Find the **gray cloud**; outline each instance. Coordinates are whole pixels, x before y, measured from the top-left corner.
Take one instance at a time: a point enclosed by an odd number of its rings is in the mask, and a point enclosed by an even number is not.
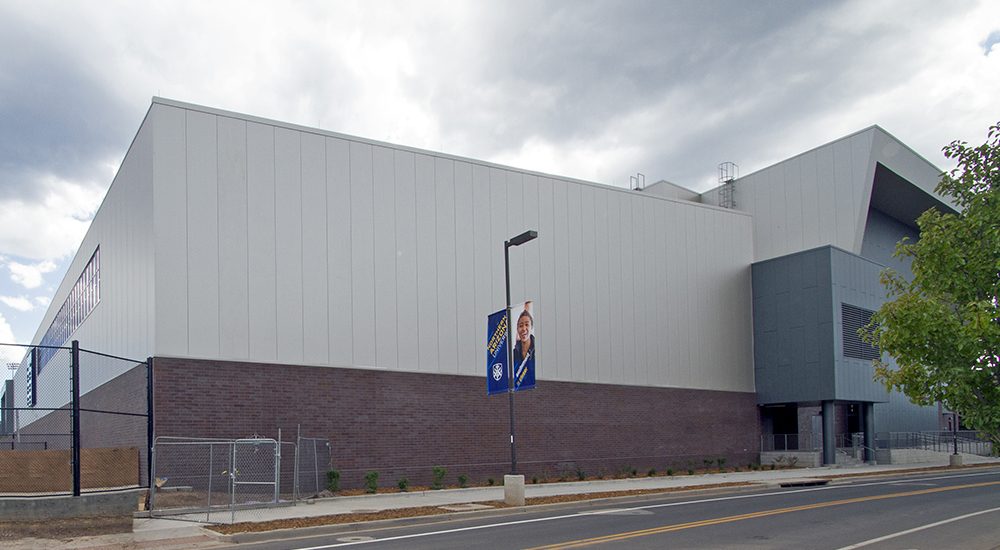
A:
[[[78,180],[108,180],[107,162],[121,157],[136,124],[135,117],[126,109],[122,109],[120,100],[109,86],[88,69],[88,65],[99,60],[88,60],[75,56],[72,49],[61,44],[51,32],[37,27],[14,14],[0,10],[0,197],[37,198],[37,180],[49,176]]]

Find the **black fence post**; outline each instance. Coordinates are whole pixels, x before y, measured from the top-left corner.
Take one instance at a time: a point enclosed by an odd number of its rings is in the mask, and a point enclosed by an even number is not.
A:
[[[71,369],[72,387],[71,391],[72,409],[72,453],[73,475],[73,496],[81,496],[81,468],[80,463],[81,445],[80,422],[80,386],[79,379],[80,375],[79,350],[79,342],[73,339],[71,351],[72,355],[71,362]]]
[[[154,487],[153,471],[152,466],[153,454],[154,427],[153,404],[153,357],[148,357],[146,361],[147,371],[147,454],[147,470],[148,484],[147,486],[151,492]]]

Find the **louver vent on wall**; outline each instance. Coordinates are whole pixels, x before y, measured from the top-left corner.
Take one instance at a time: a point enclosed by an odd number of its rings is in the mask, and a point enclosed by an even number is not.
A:
[[[842,303],[843,349],[843,357],[867,360],[874,360],[879,359],[880,355],[879,351],[864,341],[858,331],[870,323],[873,311]]]

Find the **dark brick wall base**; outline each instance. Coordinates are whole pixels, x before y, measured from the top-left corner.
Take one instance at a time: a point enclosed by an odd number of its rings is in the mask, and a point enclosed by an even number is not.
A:
[[[154,407],[156,436],[235,438],[255,435],[276,438],[280,427],[283,441],[294,440],[299,425],[303,437],[331,439],[334,469],[341,471],[343,488],[361,487],[365,471],[379,471],[381,486],[393,486],[397,477],[408,477],[411,485],[430,484],[432,466],[447,467],[446,483],[453,485],[458,474],[468,474],[470,484],[492,477],[499,480],[510,471],[509,402],[507,395],[486,396],[485,378],[370,370],[154,358]],[[759,460],[760,430],[755,394],[747,393],[539,381],[537,389],[514,394],[518,470],[528,478],[582,468],[588,475],[609,474],[626,465],[640,470],[687,469],[689,459],[700,469],[704,458],[726,457],[730,468]]]

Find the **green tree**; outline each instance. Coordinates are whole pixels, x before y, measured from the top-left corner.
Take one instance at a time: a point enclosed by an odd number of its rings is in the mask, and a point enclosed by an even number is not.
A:
[[[944,148],[945,157],[957,160],[957,168],[943,176],[935,191],[952,199],[960,214],[943,214],[932,208],[919,217],[920,239],[915,243],[904,241],[897,245],[894,258],[911,259],[912,278],[908,280],[893,270],[884,270],[881,277],[890,297],[874,315],[864,334],[864,339],[895,359],[895,366],[883,360],[875,362],[875,379],[890,389],[898,389],[917,404],[929,405],[939,401],[962,416],[964,423],[988,435],[997,449],[1000,444],[1000,297],[1000,127],[1000,122],[989,129],[987,141],[982,146],[970,147],[966,142],[956,141]]]

